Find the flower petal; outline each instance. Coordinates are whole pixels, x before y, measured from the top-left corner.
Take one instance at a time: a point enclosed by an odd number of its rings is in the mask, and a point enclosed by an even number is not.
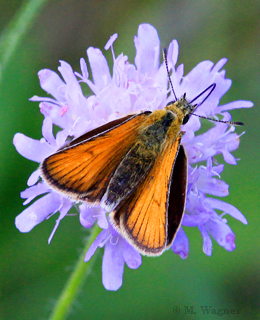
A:
[[[86,254],[85,257],[84,261],[86,262],[89,261],[92,256],[95,252],[96,250],[105,239],[108,238],[109,234],[109,230],[107,229],[103,229],[98,235],[94,241],[91,245]]]
[[[89,76],[88,70],[86,62],[84,58],[81,58],[80,61],[80,66],[82,74],[82,78],[83,80],[87,80]]]
[[[182,227],[180,227],[175,238],[173,243],[171,247],[172,251],[177,254],[183,259],[185,259],[188,257],[189,251],[189,241],[187,236]]]
[[[201,233],[203,240],[203,251],[206,255],[211,256],[212,254],[212,241],[204,225],[199,225],[198,227],[201,232]]]
[[[177,41],[175,40],[174,40],[170,43],[167,54],[168,65],[170,69],[174,68],[177,62],[179,51],[179,46]]]
[[[95,222],[96,221],[96,217],[94,217],[95,211],[99,209],[97,208],[90,208],[87,204],[83,203],[79,208],[80,209],[80,213],[79,217],[80,219],[80,223],[81,223],[83,227],[87,228],[91,228]],[[94,209],[94,213],[93,211]]]
[[[21,232],[28,232],[32,230],[35,226],[44,220],[52,213],[56,212],[59,208],[61,203],[60,200],[60,196],[57,195],[53,192],[52,192],[45,196],[44,196],[35,202],[16,217],[15,222],[16,226],[19,230]]]
[[[27,199],[23,204],[25,205],[32,201],[33,199],[39,195],[50,191],[50,187],[45,184],[45,183],[42,182],[28,188],[21,192],[21,198],[26,199]]]
[[[76,78],[72,68],[69,63],[68,63],[64,61],[60,60],[60,65],[58,68],[58,69],[66,83],[67,84],[72,84],[72,83],[77,87],[79,87],[79,84]],[[62,89],[62,90],[63,95],[66,89],[66,86],[65,85]]]
[[[209,220],[206,225],[205,224],[207,230],[218,243],[219,245],[224,247],[227,251],[233,251],[235,248],[235,235],[227,224],[221,221],[217,220]]]
[[[230,204],[227,203],[217,199],[211,198],[206,198],[205,200],[205,204],[209,204],[212,208],[220,210],[228,214],[234,218],[240,221],[244,224],[248,224],[247,220],[246,219],[240,211]]]
[[[221,197],[227,196],[229,194],[228,190],[229,186],[223,181],[222,180],[207,176],[206,171],[205,169],[204,171],[204,167],[200,167],[200,176],[197,182],[197,186],[199,190],[205,193]]]
[[[55,139],[53,135],[52,128],[53,127],[52,123],[52,119],[50,117],[46,117],[43,121],[42,132],[42,134],[46,141],[50,144],[56,147],[56,143]]]
[[[64,101],[63,95],[60,94],[60,88],[64,86],[65,84],[58,75],[57,73],[51,70],[47,69],[43,69],[38,72],[38,76],[40,81],[40,84],[43,90],[44,90],[51,95],[57,100],[60,101]]]
[[[132,269],[136,269],[141,265],[142,261],[141,254],[125,240],[123,239],[122,238],[123,244],[123,256],[126,263],[128,267]]]
[[[21,133],[16,133],[13,140],[13,144],[15,145],[17,151],[24,157],[28,159],[39,163],[43,160],[50,154],[54,151],[53,150],[45,141],[41,140],[36,140],[28,137]]]
[[[117,290],[121,287],[122,283],[123,274],[124,268],[124,259],[121,250],[119,250],[118,245],[110,244],[112,243],[108,242],[105,247],[103,259],[102,264],[102,282],[105,288],[108,290],[116,291]]]
[[[95,48],[92,47],[88,48],[87,53],[92,73],[93,80],[95,85],[97,89],[96,94],[99,92],[111,82],[111,77],[109,69],[107,62],[100,49]]]
[[[69,200],[65,198],[62,198],[62,202],[59,209],[60,213],[60,214],[57,220],[56,221],[55,225],[48,240],[48,244],[50,243],[58,227],[60,222],[67,214],[71,208],[72,206],[72,202]]]
[[[29,186],[31,186],[35,184],[39,179],[41,173],[39,168],[33,172],[28,179],[27,184]]]
[[[148,74],[153,74],[158,70],[159,64],[160,46],[160,42],[158,34],[155,28],[149,24],[141,24],[138,29],[138,35],[134,39],[136,50],[135,65],[137,66],[137,70],[143,75]]]
[[[98,226],[103,229],[107,229],[108,227],[108,222],[106,217],[105,210],[99,207],[90,207],[86,204],[85,203],[81,205],[80,206],[80,223],[86,228],[91,228],[97,219]]]
[[[234,101],[221,106],[218,106],[217,109],[218,113],[220,113],[224,111],[235,109],[245,108],[249,108],[253,106],[253,103],[251,101],[237,100],[238,101]]]

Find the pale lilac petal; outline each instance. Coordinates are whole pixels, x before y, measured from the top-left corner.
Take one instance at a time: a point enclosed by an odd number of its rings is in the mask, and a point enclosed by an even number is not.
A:
[[[56,221],[55,226],[48,240],[48,244],[50,243],[58,227],[60,222],[67,214],[71,208],[72,206],[72,202],[70,200],[63,198],[59,209],[60,213],[60,214],[57,220]]]
[[[202,213],[198,215],[194,215],[186,214],[184,215],[182,223],[183,226],[194,227],[207,222],[210,217],[210,215],[211,214],[202,212]]]
[[[60,60],[60,67],[59,65],[58,69],[66,83],[68,84],[73,83],[77,86],[79,86],[79,84],[74,74],[72,67],[67,62]],[[63,94],[66,87],[64,86],[62,92]]]
[[[61,116],[61,113],[62,107],[58,105],[51,103],[45,102],[41,102],[39,106],[40,107],[40,111],[45,117],[45,118],[49,117],[52,119],[53,123],[60,127],[61,128],[65,128],[67,125],[67,120],[65,117]]]
[[[198,178],[197,185],[198,189],[205,193],[210,194],[221,197],[227,196],[229,193],[228,189],[229,187],[224,181],[211,177],[209,177],[205,174],[201,174],[199,180]]]
[[[84,58],[81,58],[80,61],[80,66],[82,74],[83,81],[85,79],[87,79],[89,78],[89,76],[88,70],[86,62]],[[77,75],[79,75],[78,72]]]
[[[32,230],[35,226],[47,218],[50,214],[55,212],[59,209],[60,205],[60,197],[54,194],[54,192],[52,192],[45,196],[44,196],[35,202],[16,217],[15,222],[16,226],[19,230],[21,232],[28,232]]]
[[[87,204],[83,204],[81,205],[80,206],[80,222],[84,227],[88,228],[92,227],[96,220],[100,228],[105,229],[109,228],[108,227],[108,224],[105,212],[105,210],[100,208],[101,207],[92,207],[90,208]]]
[[[39,179],[41,173],[39,168],[33,172],[28,179],[27,184],[29,186],[31,186],[35,184]]]
[[[222,173],[224,169],[224,164],[220,164],[220,165],[213,167],[212,171],[213,175],[218,175],[216,176],[220,177],[220,173]],[[209,159],[211,159],[210,157]]]
[[[209,115],[214,112],[215,106],[219,101],[222,96],[227,92],[231,85],[231,80],[224,78],[224,73],[222,70],[220,73],[212,72],[214,64],[210,61],[203,61],[196,66],[193,70],[189,72],[182,82],[183,93],[186,92],[189,99],[193,99],[200,93],[213,83],[216,83],[216,87],[208,98],[196,111],[196,114]],[[201,96],[200,98],[196,100],[196,103],[200,103],[205,96]]]
[[[179,229],[172,245],[171,248],[174,253],[179,255],[182,259],[186,259],[188,257],[189,251],[189,241],[187,236],[182,227],[179,228]]]
[[[201,233],[203,240],[203,251],[206,255],[211,256],[212,254],[212,245],[213,247],[212,241],[204,225],[199,225],[198,227],[201,232]]]
[[[223,66],[227,63],[228,59],[226,58],[222,58],[222,59],[218,61],[212,69],[212,73],[220,71],[220,68],[221,70]]]
[[[38,76],[40,81],[40,84],[43,90],[52,95],[56,100],[60,101],[64,101],[64,99],[62,95],[60,93],[60,88],[64,86],[65,84],[58,75],[57,73],[51,70],[47,69],[43,69],[38,72]]]
[[[177,41],[175,40],[173,40],[170,44],[168,49],[167,56],[168,64],[170,69],[175,67],[175,66],[177,62],[179,51],[179,46]]]
[[[66,130],[61,130],[63,131],[59,131],[56,136],[56,141],[57,149],[58,149],[64,146],[67,138],[69,136],[69,132]]]
[[[105,247],[103,259],[102,264],[102,282],[104,286],[107,290],[117,291],[122,285],[124,266],[124,259],[121,250],[117,250],[119,249],[117,245],[114,245],[108,242]]]
[[[184,64],[181,64],[177,67],[176,72],[176,76],[181,80],[183,78],[184,72]]]
[[[212,208],[220,210],[236,219],[240,221],[244,224],[248,224],[247,220],[246,219],[240,211],[230,204],[227,203],[217,199],[211,198],[206,198],[205,200],[205,204],[207,204],[211,206]]]
[[[42,182],[28,188],[21,192],[20,196],[24,199],[28,199],[22,204],[26,205],[30,202],[36,197],[41,194],[46,193],[50,191],[50,187],[46,184]]]
[[[253,106],[253,103],[251,101],[237,100],[238,101],[234,101],[221,106],[218,106],[216,111],[219,113],[225,111],[235,109],[245,108],[249,108]]]
[[[13,144],[15,145],[17,151],[24,157],[30,160],[40,163],[44,159],[50,154],[54,151],[53,150],[45,141],[40,140],[36,140],[28,137],[21,133],[16,133],[13,140]]]
[[[225,161],[226,162],[230,164],[235,165],[237,164],[235,157],[228,151],[226,150],[224,150],[222,151],[223,157]]]
[[[103,229],[107,229],[108,227],[108,222],[106,216],[106,211],[103,209],[99,207],[94,207],[92,208],[91,209],[91,213],[94,219],[98,220],[97,221],[98,226]]]
[[[29,99],[29,101],[40,102],[44,101],[45,102],[60,106],[62,104],[53,98],[45,97],[43,97],[35,95]]]
[[[214,65],[213,62],[209,61],[204,61],[202,62],[201,62],[190,71],[185,77],[182,84],[184,92],[186,92],[190,100],[194,99],[198,94],[205,90],[207,86],[206,87],[205,83],[211,84],[208,80],[210,73],[210,71]],[[199,98],[201,99],[196,100],[196,103],[198,103],[204,98]],[[196,80],[200,79],[200,81]],[[192,82],[192,87],[191,85]]]
[[[101,212],[102,210],[101,215],[100,213],[97,217],[97,223],[99,227],[103,229],[107,229],[109,224],[108,225],[108,221],[106,217],[105,210],[100,208],[99,208]]]
[[[98,209],[96,208],[90,208],[87,204],[83,204],[81,205],[80,206],[80,214],[79,216],[80,220],[80,224],[81,223],[83,227],[88,228],[92,227],[96,220],[96,217],[93,216],[93,209],[96,210]]]
[[[136,269],[141,265],[142,261],[141,255],[135,248],[130,245],[127,241],[123,240],[123,256],[126,263],[128,267],[132,269]]]
[[[232,231],[228,225],[223,222],[217,220],[211,221],[213,220],[209,220],[206,225],[207,230],[217,242],[220,246],[224,247],[227,251],[233,251],[235,248],[235,235]]]
[[[95,85],[98,90],[96,93],[97,93],[111,82],[111,77],[106,59],[105,58],[100,50],[96,48],[91,47],[87,49],[87,53],[91,69],[92,75],[94,82]]]
[[[160,41],[157,32],[155,28],[148,24],[141,24],[138,29],[138,35],[134,39],[136,50],[135,64],[139,72],[144,75],[146,74],[152,74],[158,70],[159,65],[160,45]]]
[[[43,121],[42,132],[42,134],[46,141],[50,144],[54,146],[56,146],[56,142],[52,132],[52,127],[53,127],[52,123],[52,119],[50,117],[46,117]]]
[[[224,145],[226,145],[226,149],[230,152],[231,152],[237,149],[239,145],[240,140],[240,136],[239,136],[235,133],[228,133],[225,138],[222,142],[223,146],[221,149],[221,150],[225,150]],[[232,128],[233,127],[229,128],[232,129]],[[228,131],[231,132],[231,130]]]
[[[86,254],[85,257],[84,261],[86,262],[90,260],[91,256],[92,257],[96,250],[101,244],[104,240],[108,238],[109,234],[109,230],[107,229],[103,229],[105,230],[102,230],[91,245]]]

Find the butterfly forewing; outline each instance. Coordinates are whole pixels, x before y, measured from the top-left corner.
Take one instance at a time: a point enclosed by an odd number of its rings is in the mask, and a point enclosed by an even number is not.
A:
[[[116,119],[105,124],[92,130],[85,133],[77,138],[74,139],[62,148],[62,149],[65,147],[69,147],[75,145],[79,143],[87,140],[106,131],[110,130],[123,123],[128,120],[128,119],[133,118],[133,113],[132,115],[128,115],[124,117],[117,119]]]
[[[103,126],[106,131],[100,132],[87,140],[80,142],[83,137],[77,138],[78,143],[72,142],[70,146],[50,156],[43,161],[41,168],[43,178],[55,189],[66,194],[75,201],[87,201],[93,203],[98,203],[103,196],[110,179],[115,169],[118,165],[125,154],[136,141],[141,125],[145,120],[149,116],[150,112],[145,112],[140,114],[123,118],[121,122],[118,120],[114,121],[115,126],[107,124]],[[89,136],[88,132],[85,136]]]

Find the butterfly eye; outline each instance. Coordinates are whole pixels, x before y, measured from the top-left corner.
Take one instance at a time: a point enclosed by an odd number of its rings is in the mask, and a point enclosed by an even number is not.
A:
[[[187,123],[189,120],[190,115],[185,115],[184,119],[183,120],[183,124],[182,122],[183,125]]]

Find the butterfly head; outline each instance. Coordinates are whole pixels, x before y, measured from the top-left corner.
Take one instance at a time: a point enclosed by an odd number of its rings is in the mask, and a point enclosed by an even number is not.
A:
[[[190,117],[190,116],[196,108],[198,106],[195,104],[193,104],[188,101],[186,97],[186,94],[185,94],[179,99],[178,99],[174,102],[175,101],[170,102],[167,104],[165,109],[166,109],[173,112],[174,114],[178,114],[180,120],[181,118],[182,120],[182,124],[186,124],[188,121]]]

